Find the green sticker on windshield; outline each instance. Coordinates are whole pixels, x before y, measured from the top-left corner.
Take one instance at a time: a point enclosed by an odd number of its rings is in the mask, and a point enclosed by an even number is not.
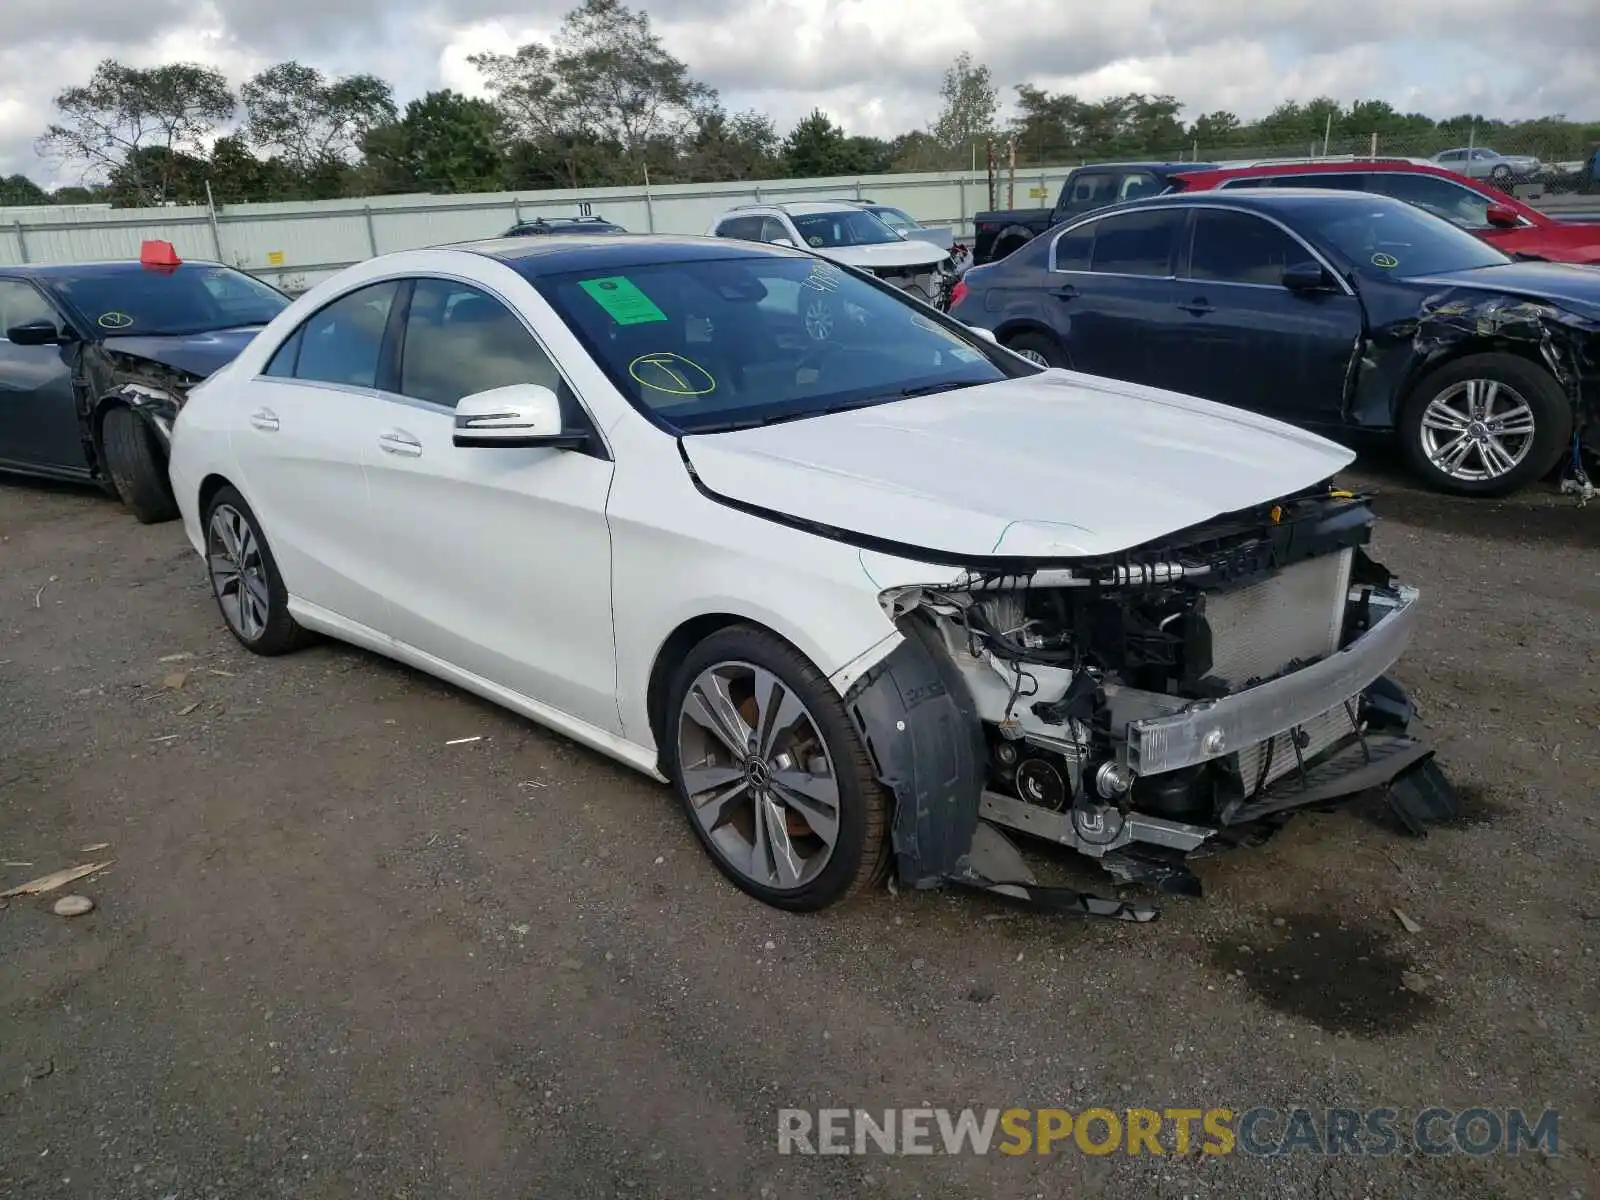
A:
[[[580,286],[620,325],[631,325],[653,322],[668,321],[667,317],[645,293],[623,275],[580,281]]]

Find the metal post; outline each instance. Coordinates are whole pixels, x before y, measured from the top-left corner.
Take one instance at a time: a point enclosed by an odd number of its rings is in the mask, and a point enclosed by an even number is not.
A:
[[[1369,157],[1375,160],[1378,156],[1378,133],[1374,130],[1371,134],[1370,145],[1370,152]]]
[[[219,262],[224,262],[223,250],[217,211],[209,178],[205,182],[208,216],[213,238],[215,259]]]
[[[513,196],[514,223],[518,225],[522,224],[523,218],[520,203],[520,197]]]
[[[24,228],[20,218],[13,223],[18,244],[20,262],[25,265],[30,262],[26,244]]]
[[[647,215],[647,233],[655,233],[652,196],[648,172],[648,166],[646,162],[643,166],[643,173],[645,189],[645,199]]]
[[[959,226],[962,236],[966,236],[967,215],[967,206],[965,194],[965,185],[967,181],[964,177],[958,177],[959,201]]]
[[[369,244],[369,255],[375,258],[378,254],[378,247],[375,232],[375,226],[370,204],[363,209]]]
[[[1330,110],[1327,116],[1323,146],[1323,157],[1327,157],[1329,152],[1329,145],[1331,137],[1331,133],[1332,111]]]
[[[859,178],[858,178],[855,184],[855,198],[859,203],[863,198],[863,191],[862,184]]]

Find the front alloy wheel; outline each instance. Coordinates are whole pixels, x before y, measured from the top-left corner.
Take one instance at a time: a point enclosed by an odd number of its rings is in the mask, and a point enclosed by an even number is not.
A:
[[[795,910],[818,910],[877,880],[887,863],[886,803],[865,751],[837,695],[815,668],[787,644],[764,631],[739,626],[710,636],[681,664],[668,709],[669,770],[692,828],[721,871],[741,889],[774,906]]]
[[[1443,474],[1458,482],[1479,483],[1493,482],[1513,471],[1529,454],[1537,427],[1532,407],[1515,388],[1492,379],[1470,379],[1456,384],[1435,396],[1423,411],[1421,433],[1424,452]]]
[[[204,514],[206,566],[213,593],[230,632],[245,648],[262,655],[280,655],[305,642],[307,634],[288,611],[288,594],[271,551],[249,506],[235,488],[224,486],[211,499]]]

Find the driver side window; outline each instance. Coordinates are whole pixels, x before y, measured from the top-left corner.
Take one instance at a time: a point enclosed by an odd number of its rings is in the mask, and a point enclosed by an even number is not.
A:
[[[60,328],[63,323],[52,307],[30,282],[18,279],[0,279],[0,340],[7,340],[5,331],[12,327],[42,321],[48,321]]]

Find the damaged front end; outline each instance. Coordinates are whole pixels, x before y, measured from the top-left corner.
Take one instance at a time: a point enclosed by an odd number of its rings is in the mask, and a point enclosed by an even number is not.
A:
[[[1105,559],[971,569],[948,584],[890,588],[879,597],[906,639],[852,688],[846,700],[897,803],[893,839],[900,879],[918,888],[948,881],[982,887],[1060,911],[1149,920],[1153,907],[1041,886],[1001,829],[1027,834],[1088,855],[1121,881],[1151,884],[1168,893],[1199,894],[1188,860],[1269,837],[1290,815],[1382,788],[1395,815],[1414,833],[1455,810],[1456,801],[1402,691],[1386,674],[1403,652],[1418,621],[1417,595],[1366,554],[1373,518],[1365,498],[1321,486]]]
[[[111,405],[122,404],[134,411],[157,438],[164,451],[170,444],[173,424],[188,394],[205,376],[155,358],[98,345],[85,365],[89,380],[85,390],[86,402],[100,412]],[[90,428],[99,427],[96,420]]]

